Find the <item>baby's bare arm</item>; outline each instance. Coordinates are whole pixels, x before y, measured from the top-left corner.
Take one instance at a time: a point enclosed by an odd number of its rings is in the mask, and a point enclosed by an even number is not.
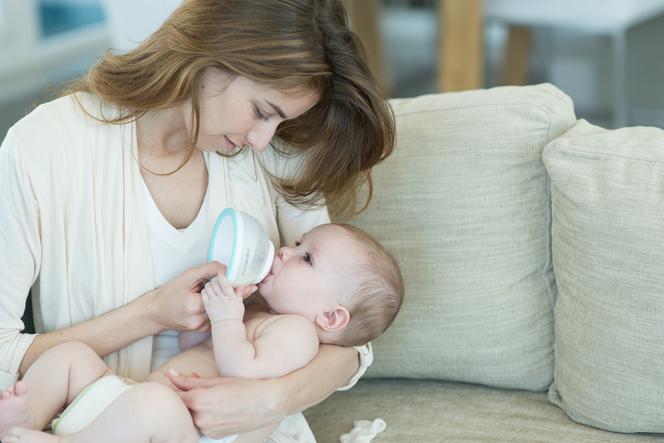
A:
[[[255,378],[270,378],[282,376],[303,367],[313,359],[318,351],[319,344],[318,337],[315,327],[309,320],[297,315],[275,315],[268,318],[259,325],[254,332],[254,337],[248,337],[245,324],[235,320],[224,320],[213,323],[212,330],[212,336],[221,338],[214,341],[214,352],[219,372],[225,376],[233,376]]]

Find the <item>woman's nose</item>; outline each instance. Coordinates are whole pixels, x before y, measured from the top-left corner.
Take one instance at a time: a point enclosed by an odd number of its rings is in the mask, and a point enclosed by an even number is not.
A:
[[[262,121],[253,128],[247,135],[247,141],[252,146],[255,151],[260,152],[266,149],[275,134],[278,122],[268,121]]]

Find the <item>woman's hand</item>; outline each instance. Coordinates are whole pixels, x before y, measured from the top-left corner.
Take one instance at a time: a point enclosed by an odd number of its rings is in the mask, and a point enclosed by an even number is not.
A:
[[[269,424],[278,424],[286,415],[286,400],[281,390],[278,382],[271,380],[259,380],[239,378],[218,377],[212,378],[200,378],[196,376],[186,376],[170,371],[166,375],[176,387],[181,390],[180,395],[182,399],[191,412],[195,424],[204,435],[215,439],[234,434],[245,433]]]
[[[213,262],[189,269],[159,288],[146,294],[150,318],[159,325],[160,330],[197,331],[201,332],[209,330],[210,325],[201,298],[201,292],[207,280],[225,271],[225,266],[217,262]]]

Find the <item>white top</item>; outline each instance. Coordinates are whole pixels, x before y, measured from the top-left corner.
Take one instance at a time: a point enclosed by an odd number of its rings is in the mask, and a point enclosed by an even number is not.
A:
[[[208,218],[209,207],[208,202],[209,198],[206,192],[202,205],[194,221],[184,229],[176,229],[165,218],[157,206],[145,182],[141,180],[144,201],[146,210],[148,241],[152,258],[156,287],[161,286],[174,278],[188,268],[204,264],[207,260],[208,239],[206,235],[205,222]],[[157,369],[180,351],[177,331],[166,330],[154,337],[152,354],[151,371]],[[209,153],[204,154],[206,166],[209,161]]]
[[[38,332],[67,328],[122,306],[157,286],[146,228],[146,210],[133,137],[135,124],[114,125],[104,124],[86,115],[69,95],[40,106],[10,129],[0,149],[0,314],[0,388],[16,381],[20,363],[34,336],[20,333],[24,326],[21,321],[28,292],[32,287],[35,326]],[[296,157],[286,158],[269,149],[259,154],[248,151],[231,158],[209,155],[208,213],[205,217],[205,238],[209,237],[217,214],[225,207],[231,206],[248,213],[259,221],[274,244],[293,244],[303,232],[329,220],[326,209],[302,210],[289,204],[277,193],[263,168],[280,177],[292,176],[300,160]],[[141,380],[149,373],[152,354],[152,337],[146,337],[104,358],[120,376]],[[98,97],[82,93],[79,98],[89,112],[111,116],[118,112],[114,107],[101,106]]]

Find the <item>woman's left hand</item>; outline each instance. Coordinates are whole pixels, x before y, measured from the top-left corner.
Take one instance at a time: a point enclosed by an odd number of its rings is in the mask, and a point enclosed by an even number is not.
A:
[[[233,434],[244,433],[271,424],[277,424],[286,416],[286,399],[281,390],[277,380],[259,380],[227,377],[201,378],[195,376],[184,376],[170,371],[166,374],[176,387],[183,391],[178,393],[191,412],[195,424],[205,436],[216,439]]]

